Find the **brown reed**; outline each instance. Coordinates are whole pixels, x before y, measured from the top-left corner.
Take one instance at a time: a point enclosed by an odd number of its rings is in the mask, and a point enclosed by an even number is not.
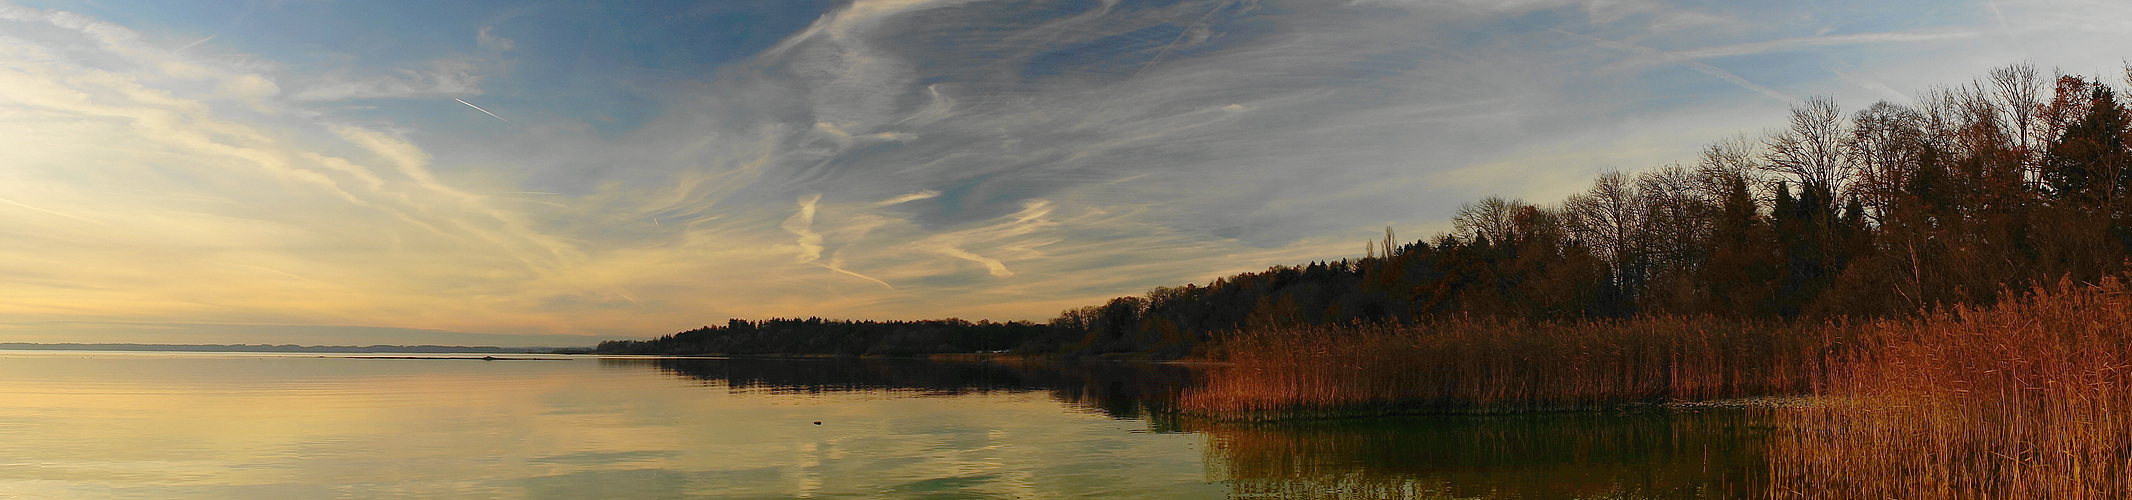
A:
[[[1839,327],[1805,330],[1777,324],[1703,317],[1651,317],[1627,320],[1534,323],[1488,319],[1455,319],[1410,326],[1290,327],[1241,332],[1222,339],[1227,365],[1209,371],[1204,386],[1184,395],[1181,409],[1203,415],[1244,420],[1402,413],[1494,413],[1602,409],[1636,404],[1805,393],[1819,372],[1827,351],[1847,329]]]
[[[1770,444],[1770,496],[1784,498],[2044,498],[2071,499],[2132,498],[2132,385],[2132,295],[2122,279],[2108,278],[2091,285],[2063,281],[1991,307],[1958,307],[1910,318],[1805,327],[1697,317],[1546,323],[1487,320],[1450,320],[1415,326],[1297,327],[1249,331],[1224,338],[1225,365],[1207,372],[1204,386],[1185,394],[1180,407],[1193,414],[1233,420],[1416,413],[1506,413],[1607,408],[1646,403],[1811,394],[1811,404],[1773,412],[1777,431]]]
[[[1207,474],[1232,486],[1232,496],[1252,498],[1506,498],[1746,498],[1767,490],[1768,412],[1571,412],[1536,414],[1431,416],[1267,422],[1187,421],[1181,428],[1207,435]]]
[[[2121,281],[2107,278],[2097,285],[2061,284],[2034,289],[2027,297],[1987,308],[1961,308],[1907,321],[1880,321],[1864,327],[1857,346],[1837,356],[1831,374],[1818,385],[1819,404],[1780,416],[1783,432],[1772,451],[1773,496],[1783,498],[1892,498],[1927,499],[2042,498],[2065,499],[2132,498],[2132,416],[2124,413],[2132,408],[2132,299]]]

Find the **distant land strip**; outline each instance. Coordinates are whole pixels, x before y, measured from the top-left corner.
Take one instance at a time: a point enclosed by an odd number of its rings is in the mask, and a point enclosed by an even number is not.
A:
[[[480,353],[531,354],[582,353],[590,350],[582,347],[516,347],[417,345],[319,346],[252,344],[144,344],[122,343],[0,343],[0,350],[71,350],[96,351],[223,352],[288,352],[311,353]]]
[[[543,360],[554,361],[561,360],[566,361],[572,358],[535,358],[523,357],[467,356],[346,356],[339,358],[348,359],[380,359],[403,360],[472,360],[495,361],[539,361]]]

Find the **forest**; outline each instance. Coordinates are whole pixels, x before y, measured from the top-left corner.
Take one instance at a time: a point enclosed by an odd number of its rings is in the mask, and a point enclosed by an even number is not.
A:
[[[2085,284],[2125,273],[2132,246],[2132,172],[2127,110],[2117,88],[2099,77],[2044,73],[2030,64],[1999,67],[1975,82],[1924,91],[1910,103],[1878,102],[1850,112],[1828,97],[1795,104],[1789,122],[1758,137],[1742,135],[1707,145],[1693,161],[1601,174],[1582,192],[1551,204],[1489,196],[1464,205],[1454,217],[1452,233],[1404,243],[1389,230],[1359,258],[1307,263],[1151,291],[1065,311],[1045,324],[961,321],[878,322],[807,320],[734,321],[646,341],[611,341],[597,348],[604,353],[909,355],[1010,350],[1019,354],[1170,359],[1218,356],[1222,338],[1239,332],[1316,326],[1417,325],[1448,321],[1595,321],[1672,316],[1787,322],[1909,317],[1956,306],[1988,306],[2062,279]]]
[[[910,321],[856,321],[807,318],[752,321],[732,319],[722,326],[706,326],[647,341],[606,341],[597,346],[593,352],[604,354],[826,355],[841,356],[883,356],[906,357],[928,354],[992,352],[1020,348],[1031,339],[1048,338],[1054,329],[1050,326],[1028,322],[995,323],[988,321],[971,322],[957,319]]]

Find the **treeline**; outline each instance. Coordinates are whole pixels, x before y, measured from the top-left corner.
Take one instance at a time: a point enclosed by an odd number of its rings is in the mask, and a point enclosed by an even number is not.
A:
[[[1990,305],[2007,293],[2067,277],[2083,283],[2123,271],[2132,241],[2132,152],[2127,149],[2128,115],[2116,89],[2098,79],[2068,75],[2045,79],[2033,66],[2014,64],[1969,85],[1931,90],[1910,104],[1881,102],[1847,114],[1832,100],[1818,97],[1794,107],[1789,126],[1758,139],[1743,136],[1709,145],[1695,162],[1600,175],[1587,190],[1549,206],[1493,197],[1465,205],[1455,217],[1453,233],[1401,245],[1389,233],[1365,258],[1270,269],[1067,311],[1051,324],[1085,335],[1062,349],[1071,353],[1145,352],[1167,357],[1185,354],[1223,332],[1288,326],[1365,323],[1412,324],[1449,316],[1545,321],[1671,315],[1765,318],[1887,317],[1956,304]]]
[[[1586,190],[1551,205],[1489,196],[1460,208],[1452,232],[1423,241],[1399,242],[1390,231],[1361,258],[1278,267],[1181,287],[1166,287],[1064,312],[1046,325],[940,322],[883,323],[782,320],[689,331],[646,343],[617,343],[613,352],[665,352],[895,354],[1012,349],[1032,353],[1142,356],[1168,359],[1200,355],[1226,332],[1311,325],[1416,324],[1447,317],[1547,321],[1685,315],[1764,319],[1898,316],[1955,304],[1990,305],[2007,293],[2065,277],[2083,283],[2124,272],[2132,243],[2132,121],[2117,89],[2098,78],[2069,75],[2044,76],[2030,64],[2002,67],[1971,84],[1930,90],[1908,104],[1883,101],[1846,114],[1833,99],[1813,98],[1793,108],[1789,125],[1758,138],[1740,136],[1707,146],[1693,163],[1602,174]]]
[[[998,323],[987,321],[972,322],[956,319],[913,321],[851,321],[794,318],[758,321],[732,320],[721,326],[706,326],[646,341],[619,340],[602,342],[594,351],[603,354],[681,354],[756,355],[811,354],[847,356],[911,356],[936,353],[963,353],[1029,349],[1025,344],[1034,339],[1047,338],[1054,329],[1047,325],[1025,322]]]

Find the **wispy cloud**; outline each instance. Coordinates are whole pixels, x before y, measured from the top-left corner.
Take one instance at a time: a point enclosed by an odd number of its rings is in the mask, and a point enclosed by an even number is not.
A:
[[[988,244],[1016,257],[1029,258],[1042,256],[1037,249],[1041,244],[1032,245],[1019,239],[1058,224],[1048,219],[1053,209],[1048,201],[1036,200],[1027,203],[1022,210],[993,223],[964,230],[936,234],[918,242],[918,246],[940,254],[981,264],[992,277],[1007,278],[1015,275],[1001,260],[972,252],[966,248],[979,244]]]
[[[1612,41],[1553,28],[1552,31],[1588,42],[1599,46],[1631,53],[1653,59],[1680,64],[1754,92],[1785,102],[1796,102],[1796,98],[1771,88],[1753,82],[1728,71],[1695,60],[1689,56],[1678,53],[1667,52],[1629,43]]]
[[[111,227],[112,225],[101,221],[57,211],[46,209],[25,204],[4,198],[0,198],[0,202],[20,208],[55,216],[96,225],[100,226]]]
[[[426,98],[477,95],[482,93],[480,83],[483,77],[476,63],[463,60],[432,60],[426,70],[402,69],[383,74],[353,75],[345,72],[310,78],[290,97],[299,101],[336,101],[354,99]]]
[[[887,206],[900,204],[908,202],[934,198],[940,196],[939,191],[929,190],[921,190],[887,199],[876,203],[877,206]]]
[[[823,238],[811,228],[816,212],[816,205],[822,196],[817,193],[811,193],[798,198],[798,208],[791,217],[785,220],[782,227],[796,236],[797,259],[798,263],[811,263],[820,260],[823,248]]]
[[[1782,39],[1675,51],[1666,53],[1674,57],[1696,59],[1743,56],[1814,47],[1828,47],[1861,44],[1916,43],[1942,41],[1977,37],[1978,33],[1966,30],[1936,32],[1900,32],[1868,33]]]
[[[1685,5],[1659,1],[1119,2],[864,0],[822,12],[747,58],[710,69],[640,68],[658,80],[604,74],[637,94],[553,93],[502,61],[600,61],[587,36],[523,29],[533,17],[486,17],[448,31],[449,47],[427,47],[380,62],[333,54],[234,54],[263,33],[151,35],[79,14],[0,6],[0,22],[35,27],[0,33],[0,211],[0,316],[47,322],[358,325],[415,329],[647,336],[730,317],[799,316],[1036,319],[1111,296],[1277,265],[1350,256],[1387,225],[1413,238],[1440,227],[1459,203],[1491,193],[1542,201],[1579,188],[1593,171],[1644,167],[1689,157],[1703,140],[1776,123],[1794,94],[1878,98],[1968,70],[1990,28],[1992,12],[1919,27],[1874,5],[1848,13],[1847,26],[1877,32],[1800,38],[1830,24],[1777,4]],[[582,109],[553,103],[564,97],[658,102],[640,124],[601,128]],[[2042,38],[2064,9],[2006,5],[2004,19],[2015,35]],[[468,109],[438,104],[447,98],[519,127],[464,127]],[[509,95],[509,109],[482,109],[485,86]],[[323,73],[272,57],[333,61]]]
[[[515,48],[515,43],[512,39],[499,37],[492,34],[494,26],[483,26],[477,32],[477,45],[482,48],[497,51],[507,51]]]

